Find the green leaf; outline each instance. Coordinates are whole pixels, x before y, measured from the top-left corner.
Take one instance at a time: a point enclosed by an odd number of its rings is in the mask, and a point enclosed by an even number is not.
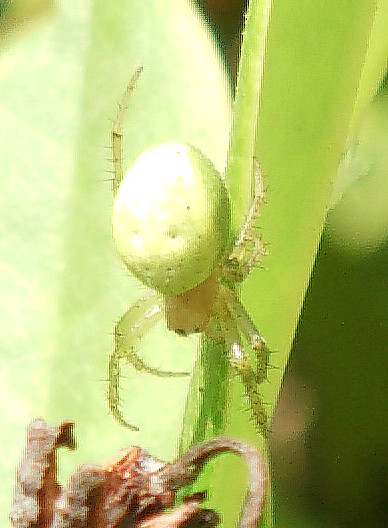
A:
[[[348,2],[344,0],[331,5],[309,5],[303,1],[292,4],[278,0],[273,7],[267,46],[266,65],[259,117],[257,152],[266,176],[267,200],[259,221],[260,229],[268,246],[268,255],[263,261],[263,269],[255,269],[243,286],[243,298],[268,340],[270,347],[277,352],[272,359],[275,367],[270,373],[268,386],[264,389],[264,399],[274,405],[276,396],[294,333],[318,246],[326,212],[331,199],[332,185],[341,156],[344,150],[357,96],[360,78],[367,65],[369,37],[375,18],[375,10],[378,3],[368,1]]]

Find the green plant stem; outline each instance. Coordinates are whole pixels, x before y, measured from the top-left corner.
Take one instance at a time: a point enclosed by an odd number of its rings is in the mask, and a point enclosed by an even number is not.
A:
[[[250,2],[246,18],[246,22],[243,40],[234,107],[234,115],[230,139],[227,164],[225,175],[226,182],[232,197],[232,232],[237,233],[241,228],[251,204],[253,191],[252,172],[252,162],[254,153],[260,97],[260,91],[262,83],[267,36],[272,0],[259,0]]]

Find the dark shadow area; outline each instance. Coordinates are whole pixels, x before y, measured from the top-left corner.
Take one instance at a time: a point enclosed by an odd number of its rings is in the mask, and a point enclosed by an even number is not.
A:
[[[388,470],[388,455],[386,447],[388,442],[387,411],[388,362],[387,353],[388,331],[388,245],[375,252],[356,256],[330,242],[330,229],[326,229],[306,300],[274,424],[273,455],[275,482],[279,513],[279,527],[288,525],[280,522],[283,516],[282,509],[301,513],[305,510],[311,514],[311,518],[326,519],[329,523],[324,526],[359,527],[370,526],[382,528],[388,525],[388,508],[385,489]]]

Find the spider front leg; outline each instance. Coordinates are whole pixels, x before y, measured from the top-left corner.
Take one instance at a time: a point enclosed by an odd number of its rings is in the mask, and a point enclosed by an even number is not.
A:
[[[254,174],[255,187],[253,201],[242,228],[231,252],[222,268],[222,278],[231,288],[221,283],[220,290],[220,298],[224,315],[222,324],[225,335],[224,339],[229,352],[230,360],[238,373],[244,385],[250,404],[252,415],[258,429],[265,437],[267,434],[267,414],[257,387],[267,379],[268,363],[270,351],[245,309],[237,298],[232,288],[235,283],[242,282],[249,274],[255,265],[266,253],[265,246],[255,231],[255,224],[260,208],[264,201],[264,189],[262,172],[258,161],[254,157],[252,170]],[[255,353],[256,357],[256,363],[255,368],[252,367],[243,347],[243,343],[248,344]]]
[[[240,378],[245,388],[246,394],[248,398],[253,420],[260,433],[266,437],[268,433],[268,417],[258,389],[261,377],[252,367],[245,351],[240,334],[240,327],[234,313],[229,308],[230,301],[228,291],[224,286],[220,292],[220,299],[224,304],[223,309],[224,315],[221,321],[221,328],[226,347],[228,352],[230,361]],[[234,297],[235,304],[240,303]]]
[[[242,335],[244,340],[248,343],[256,355],[256,383],[260,384],[267,380],[269,357],[271,352],[264,339],[261,335],[247,312],[234,293],[228,288],[222,285],[222,295],[225,300],[226,305],[229,312],[236,325],[238,332]]]
[[[142,298],[133,305],[129,309],[119,321],[116,326],[114,335],[115,341],[115,347],[109,361],[108,374],[108,399],[110,410],[117,421],[122,425],[132,430],[137,431],[137,427],[130,424],[125,420],[120,409],[120,362],[123,358],[138,371],[161,377],[180,377],[190,375],[186,372],[180,372],[164,371],[148,365],[138,356],[136,352],[143,336],[151,330],[163,317],[162,296],[156,293],[154,293],[146,298]]]

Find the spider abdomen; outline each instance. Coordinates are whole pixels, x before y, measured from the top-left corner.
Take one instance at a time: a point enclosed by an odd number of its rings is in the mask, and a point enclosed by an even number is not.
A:
[[[194,288],[207,279],[222,260],[228,247],[230,219],[230,210],[228,193],[221,177],[211,162],[192,146],[179,143],[166,143],[149,149],[139,157],[128,171],[119,188],[115,202],[113,216],[113,232],[118,250],[125,263],[132,273],[148,286],[166,295],[179,295]]]

